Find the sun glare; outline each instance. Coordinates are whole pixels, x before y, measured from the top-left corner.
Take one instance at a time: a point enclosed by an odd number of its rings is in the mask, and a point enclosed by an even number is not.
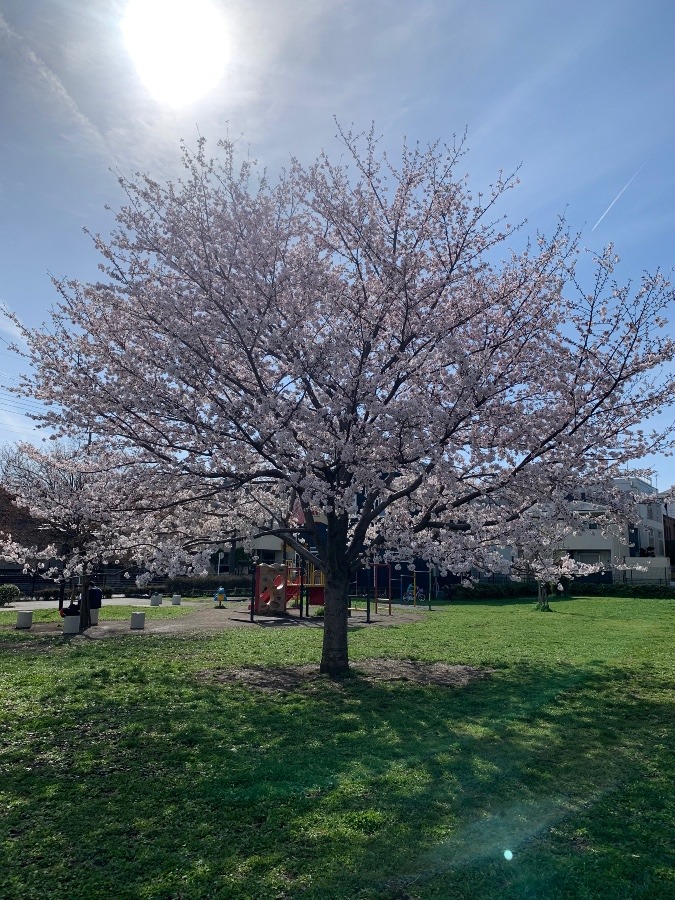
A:
[[[155,99],[176,107],[187,105],[208,93],[221,81],[228,58],[228,37],[225,22],[211,0],[130,0],[125,10],[121,26],[125,42],[143,83]]]

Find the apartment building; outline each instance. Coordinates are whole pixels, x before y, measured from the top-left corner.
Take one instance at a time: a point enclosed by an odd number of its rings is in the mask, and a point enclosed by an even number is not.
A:
[[[582,491],[574,505],[586,520],[586,528],[581,532],[567,537],[563,546],[577,562],[591,564],[600,563],[608,570],[612,571],[614,581],[641,581],[670,580],[670,560],[666,555],[663,504],[655,495],[655,488],[644,479],[627,475],[616,480],[616,486],[623,490],[645,495],[645,502],[638,504],[638,520],[634,523],[622,523],[611,527],[603,533],[600,522],[604,507],[586,499]]]

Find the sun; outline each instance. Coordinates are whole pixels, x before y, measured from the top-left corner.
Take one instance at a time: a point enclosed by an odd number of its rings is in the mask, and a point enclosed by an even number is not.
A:
[[[215,88],[222,78],[228,58],[229,44],[226,24],[218,9],[210,0],[130,0],[125,10],[121,26],[125,43],[143,83],[156,100],[176,107],[185,106],[197,100]]]

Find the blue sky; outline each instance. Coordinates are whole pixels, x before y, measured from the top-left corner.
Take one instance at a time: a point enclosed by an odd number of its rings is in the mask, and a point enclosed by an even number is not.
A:
[[[622,259],[621,277],[638,278],[642,270],[675,266],[675,53],[675,5],[665,0],[567,0],[563,3],[532,0],[215,0],[227,24],[229,60],[219,86],[200,100],[178,109],[155,100],[141,82],[124,43],[120,26],[128,0],[0,0],[0,301],[31,325],[41,324],[56,296],[48,275],[95,278],[98,259],[82,227],[107,233],[113,218],[103,207],[121,202],[115,174],[140,169],[166,178],[177,172],[179,139],[195,142],[198,131],[212,141],[227,134],[274,172],[294,154],[307,161],[322,148],[337,151],[334,120],[367,128],[373,119],[386,144],[396,147],[404,134],[414,139],[447,139],[468,129],[467,169],[473,187],[486,187],[500,169],[510,172],[520,165],[521,184],[502,209],[514,220],[527,218],[529,229],[550,230],[561,211],[591,250],[613,241]],[[10,398],[5,390],[22,366],[0,341],[0,424],[6,441],[28,436],[31,426],[22,414],[29,402]],[[660,489],[675,482],[675,462],[670,459],[654,460]],[[629,185],[593,231],[593,227],[625,185]],[[0,338],[11,341],[6,325],[0,323]]]

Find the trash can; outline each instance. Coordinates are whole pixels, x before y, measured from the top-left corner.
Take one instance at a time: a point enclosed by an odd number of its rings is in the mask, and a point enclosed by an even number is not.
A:
[[[145,612],[140,611],[136,612],[131,612],[131,619],[130,628],[133,630],[140,630],[144,629],[145,621]]]
[[[32,618],[33,612],[30,610],[18,610],[17,613],[16,629],[30,629],[32,626]]]
[[[174,594],[171,601],[173,606],[181,605],[181,595],[175,594]]]
[[[150,606],[154,607],[162,605],[162,595],[157,593],[153,593],[150,598]]]

